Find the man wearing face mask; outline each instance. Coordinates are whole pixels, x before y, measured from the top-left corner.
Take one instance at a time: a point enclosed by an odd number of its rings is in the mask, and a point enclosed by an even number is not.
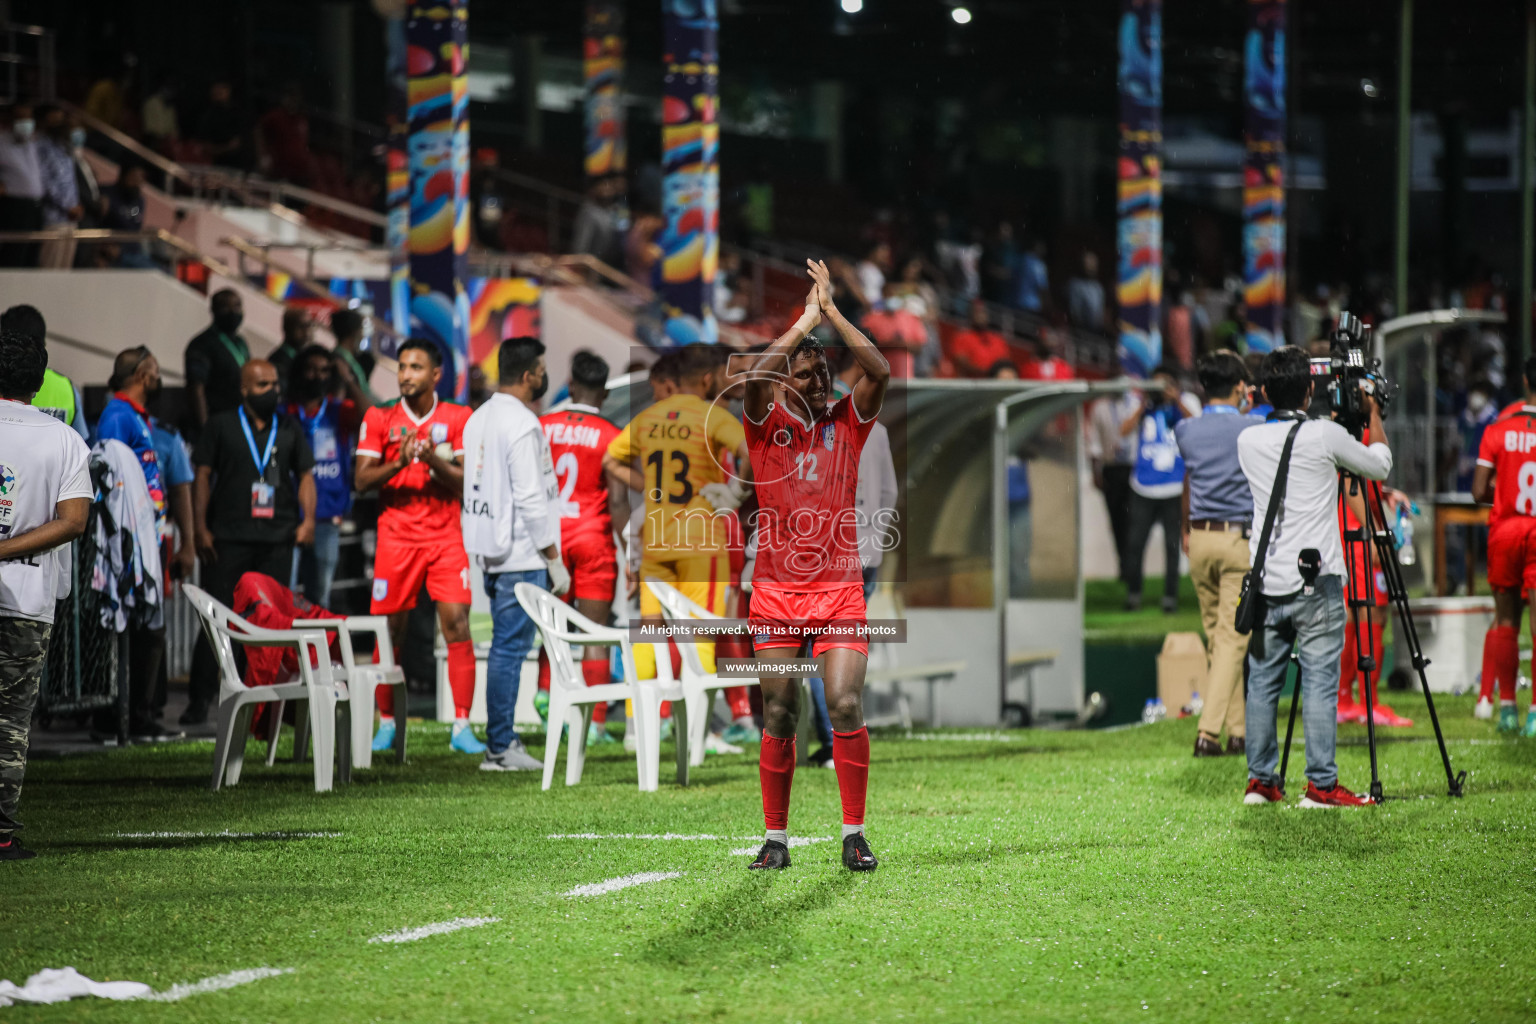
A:
[[[40,231],[43,227],[43,179],[35,133],[35,122],[31,104],[17,103],[7,111],[0,108],[0,231]],[[39,244],[28,242],[0,245],[0,267],[34,267],[38,265]]]
[[[73,265],[76,246],[73,230],[85,213],[78,192],[74,162],[70,152],[69,125],[63,109],[52,105],[41,108],[39,118],[43,134],[36,147],[43,186],[43,220],[45,229],[57,232],[58,238],[41,244],[41,266],[49,268],[67,268]]]
[[[129,447],[137,458],[155,511],[155,521],[164,536],[167,532],[168,496],[147,406],[162,387],[158,363],[147,347],[141,346],[118,353],[109,385],[113,395],[106,404],[97,426],[98,442],[116,440]],[[141,742],[173,738],[159,723],[156,698],[165,641],[164,626],[154,629],[133,626],[130,634],[129,697],[130,737]],[[103,714],[97,728],[104,733],[116,733],[112,712]],[[190,555],[192,537],[183,538],[183,550]],[[144,545],[143,551],[159,553],[159,546]]]
[[[282,581],[291,577],[294,545],[307,547],[315,542],[316,486],[313,473],[314,459],[301,427],[291,418],[278,416],[277,371],[264,359],[246,361],[240,371],[238,407],[210,415],[195,445],[194,526],[197,550],[202,562],[201,586],[214,598],[232,607],[235,585],[245,572],[258,572]],[[204,723],[218,687],[218,664],[205,638],[199,635],[191,673],[189,705],[181,724]]]
[[[337,399],[334,394],[333,352],[313,343],[296,354],[289,376],[287,414],[302,426],[315,460],[314,476],[317,495],[314,545],[296,551],[292,587],[300,589],[311,603],[327,608],[339,553],[340,524],[351,508],[352,451],[362,418],[361,406],[350,397]]]
[[[398,662],[408,618],[424,582],[437,610],[447,648],[447,673],[456,713],[449,745],[462,754],[480,754],[486,749],[470,729],[468,719],[475,689],[476,661],[468,624],[470,602],[469,567],[459,523],[459,507],[463,484],[464,425],[471,413],[465,406],[438,400],[437,387],[443,375],[442,352],[432,340],[412,337],[400,346],[397,355],[400,402],[367,410],[359,436],[354,481],[357,492],[378,489],[380,506],[370,614],[387,616]],[[393,745],[396,728],[392,690],[381,685],[377,691],[381,719],[372,749],[384,750]]]
[[[200,431],[213,415],[236,409],[242,403],[242,369],[250,360],[249,347],[238,331],[243,321],[243,304],[239,294],[231,289],[224,289],[211,296],[210,307],[213,321],[209,328],[191,339],[185,350],[184,365],[190,404],[189,422],[184,432],[195,442]],[[286,578],[280,574],[274,578]]]

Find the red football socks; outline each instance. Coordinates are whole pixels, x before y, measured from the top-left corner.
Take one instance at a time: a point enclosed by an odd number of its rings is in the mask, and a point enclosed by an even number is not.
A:
[[[1345,629],[1338,697],[1340,702],[1353,701],[1353,685],[1358,673],[1358,664],[1357,647],[1353,625],[1346,623]]]
[[[583,677],[587,687],[606,685],[611,681],[611,671],[609,662],[606,657],[601,659],[588,659],[581,662]],[[601,724],[606,722],[606,704],[601,703],[594,705],[592,720],[593,724]]]
[[[476,667],[473,641],[466,640],[447,644],[447,674],[455,708],[455,719],[468,719],[475,689]]]
[[[765,826],[768,831],[785,831],[787,827],[787,815],[796,760],[796,741],[794,737],[782,739],[765,734],[762,739],[759,767]]]
[[[841,799],[844,825],[860,825],[864,823],[869,766],[869,734],[866,726],[852,732],[833,732],[833,758]]]
[[[394,707],[393,686],[379,685],[375,691],[375,702],[381,717],[392,718],[394,714]],[[393,660],[396,665],[400,665],[400,652],[398,648],[393,648]]]
[[[1484,699],[1491,699],[1496,683],[1500,700],[1513,702],[1519,658],[1518,629],[1508,626],[1490,628],[1485,637],[1482,678],[1479,695]]]
[[[550,688],[550,676],[551,670],[547,652],[541,646],[538,661],[538,677],[537,688],[541,691],[548,692]]]
[[[752,716],[752,712],[749,692],[747,686],[726,688],[725,693],[731,715],[734,720]]]

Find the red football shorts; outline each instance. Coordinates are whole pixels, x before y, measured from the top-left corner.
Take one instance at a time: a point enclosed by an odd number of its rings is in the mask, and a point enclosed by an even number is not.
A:
[[[610,603],[614,599],[617,574],[617,553],[611,537],[590,533],[583,536],[579,535],[562,544],[562,559],[572,578],[571,590],[568,595],[569,600],[595,599]]]
[[[470,572],[468,558],[461,541],[457,537],[426,545],[404,544],[395,539],[381,536],[377,546],[370,613],[376,615],[387,615],[413,608],[424,581],[433,601],[469,605],[472,599],[469,584]]]
[[[1361,557],[1362,549],[1358,542],[1350,542],[1346,536],[1342,540],[1346,548],[1346,558],[1345,567],[1351,578],[1351,589],[1346,591],[1346,599],[1352,594],[1362,599],[1367,596],[1367,585],[1366,560]],[[1378,567],[1372,571],[1373,604],[1377,606],[1385,606],[1388,602],[1386,578],[1384,572]],[[1353,513],[1346,512],[1346,529],[1353,531],[1359,528]],[[1377,553],[1373,544],[1370,549],[1373,561]],[[1351,557],[1354,561],[1352,567],[1350,563]]]
[[[1490,533],[1487,552],[1488,580],[1491,587],[1500,590],[1536,590],[1536,518],[1520,515],[1502,518]]]
[[[752,594],[749,623],[754,635],[754,651],[776,648],[800,648],[808,637],[815,637],[810,656],[816,657],[830,648],[847,648],[868,655],[868,639],[852,633],[853,628],[866,624],[866,605],[861,584],[853,583],[830,590],[808,591],[781,590],[769,584],[755,585]],[[837,631],[830,636],[826,631],[834,626]]]

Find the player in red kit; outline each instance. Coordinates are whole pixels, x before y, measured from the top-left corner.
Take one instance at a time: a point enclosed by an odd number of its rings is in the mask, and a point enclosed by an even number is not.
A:
[[[572,578],[571,588],[564,596],[583,615],[600,624],[608,621],[617,581],[617,547],[609,511],[610,489],[618,486],[603,471],[603,455],[621,430],[598,412],[607,395],[608,363],[585,349],[573,355],[569,383],[570,399],[539,418],[549,444],[559,488],[560,539],[561,557]],[[582,670],[587,686],[605,685],[611,681],[607,647],[590,646],[583,648]],[[606,706],[595,706],[587,744],[618,743],[606,732]],[[549,671],[547,656],[540,652],[540,691],[547,691]]]
[[[407,616],[423,583],[436,604],[448,654],[447,671],[456,711],[450,746],[463,753],[482,754],[485,748],[468,726],[477,668],[467,620],[470,603],[469,566],[459,522],[463,482],[463,428],[471,413],[467,407],[438,400],[436,389],[442,375],[441,351],[430,340],[411,338],[397,352],[400,401],[367,411],[359,436],[354,480],[356,491],[380,490],[380,510],[370,613],[387,616],[397,657]],[[381,717],[372,749],[384,750],[393,745],[395,726],[392,690],[381,686],[377,691]]]
[[[868,653],[868,640],[857,631],[866,622],[855,503],[860,453],[882,405],[892,371],[878,349],[835,308],[827,265],[807,260],[813,284],[802,318],[753,362],[745,386],[745,432],[760,509],[756,517],[758,548],[750,620],[757,657],[768,662],[793,659],[808,639],[813,657],[823,658],[822,674],[833,731],[833,756],[843,809],[843,864],[853,871],[872,871],[878,864],[863,833],[869,762],[869,736],[862,717],[862,696]],[[765,842],[750,869],[788,868],[787,815],[794,767],[799,688],[797,677],[760,675],[765,718],[760,758],[760,776],[766,832]],[[829,319],[863,372],[847,396],[832,403],[832,378],[820,342],[807,335],[823,315]]]
[[[1536,590],[1536,356],[1524,365],[1527,395],[1525,404],[1486,427],[1482,436],[1472,486],[1473,497],[1479,502],[1492,504],[1488,543],[1488,579],[1495,598],[1495,620],[1485,637],[1480,712],[1497,682],[1500,704],[1497,728],[1501,733],[1519,730],[1515,698],[1519,654],[1518,637],[1522,605],[1528,592]],[[1536,714],[1528,712],[1522,734],[1536,738]]]

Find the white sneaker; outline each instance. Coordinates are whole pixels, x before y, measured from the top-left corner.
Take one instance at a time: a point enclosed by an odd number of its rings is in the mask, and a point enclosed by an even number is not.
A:
[[[521,740],[513,740],[506,749],[495,755],[487,748],[484,758],[478,768],[483,771],[541,771],[544,765],[528,753]]]
[[[1490,720],[1493,718],[1494,708],[1492,701],[1487,698],[1480,698],[1477,702],[1474,709],[1474,718],[1480,720]]]
[[[743,748],[727,742],[717,733],[708,733],[705,742],[705,753],[710,754],[740,754],[744,752]]]

